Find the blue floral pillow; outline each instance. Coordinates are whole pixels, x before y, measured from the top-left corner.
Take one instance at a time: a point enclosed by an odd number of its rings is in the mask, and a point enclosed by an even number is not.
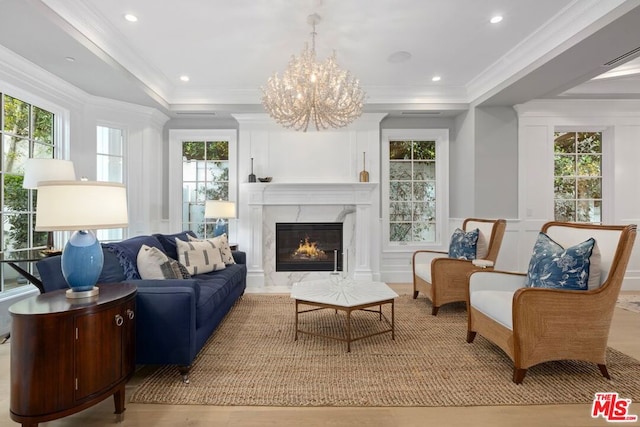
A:
[[[540,232],[534,247],[527,274],[526,285],[532,287],[580,290],[587,290],[590,268],[590,260],[595,244],[595,240],[591,238],[581,243],[566,249],[552,239],[544,233]]]
[[[468,260],[472,260],[476,258],[477,243],[479,235],[479,229],[475,229],[465,233],[462,229],[457,228],[454,232],[451,239],[448,255],[451,258]]]

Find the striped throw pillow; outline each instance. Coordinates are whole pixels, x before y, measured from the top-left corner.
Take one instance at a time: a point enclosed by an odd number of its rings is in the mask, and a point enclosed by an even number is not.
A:
[[[179,262],[185,266],[191,275],[196,275],[214,271],[225,269],[225,264],[222,259],[220,249],[213,246],[208,242],[204,241],[192,241],[186,242],[176,238],[177,250],[178,258]]]

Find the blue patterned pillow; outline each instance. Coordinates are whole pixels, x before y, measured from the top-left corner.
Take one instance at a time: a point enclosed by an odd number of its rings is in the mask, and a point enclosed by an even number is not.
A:
[[[591,238],[581,243],[566,249],[552,239],[544,233],[540,232],[534,247],[527,274],[526,286],[533,287],[580,290],[587,290],[590,267],[590,260],[595,244],[595,240]]]
[[[477,243],[479,235],[479,229],[475,229],[466,233],[458,227],[454,232],[451,239],[448,256],[451,258],[459,259],[472,260],[476,258]]]

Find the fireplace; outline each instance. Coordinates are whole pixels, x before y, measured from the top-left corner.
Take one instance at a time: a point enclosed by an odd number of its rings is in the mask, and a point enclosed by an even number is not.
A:
[[[343,271],[343,223],[330,222],[332,223],[276,223],[276,271],[335,271]]]

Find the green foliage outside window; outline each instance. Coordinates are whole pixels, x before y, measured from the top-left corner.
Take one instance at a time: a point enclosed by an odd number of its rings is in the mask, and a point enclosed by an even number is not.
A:
[[[185,229],[190,229],[200,236],[212,235],[214,224],[204,219],[204,205],[206,200],[229,200],[229,141],[184,141],[182,145],[183,167],[183,222]]]
[[[21,249],[46,245],[47,233],[35,233],[32,228],[35,223],[35,204],[30,202],[30,192],[22,187],[25,161],[30,157],[52,158],[54,153],[54,114],[13,97],[6,95],[2,95],[2,152],[3,156],[2,171],[3,198],[2,203],[3,218],[2,222],[3,250],[12,249]],[[31,195],[35,203],[35,189]]]
[[[554,144],[554,205],[555,219],[561,221],[598,223],[602,222],[602,132],[556,132]]]
[[[435,240],[436,192],[436,146],[435,141],[389,141],[389,208],[390,242],[431,242]]]

